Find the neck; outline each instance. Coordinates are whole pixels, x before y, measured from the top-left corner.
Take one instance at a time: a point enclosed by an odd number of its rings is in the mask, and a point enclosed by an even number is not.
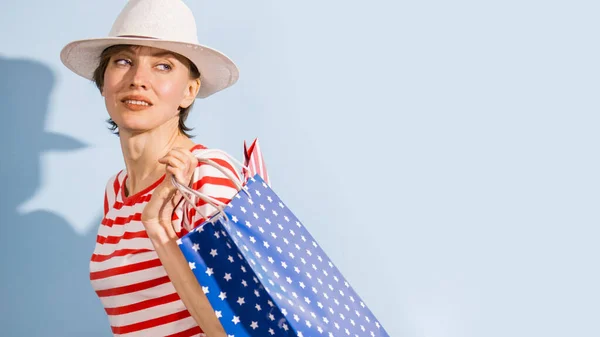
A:
[[[165,166],[157,161],[163,157],[172,149],[176,147],[180,147],[191,149],[194,145],[193,141],[179,131],[178,126],[178,120],[175,119],[162,125],[155,129],[142,132],[126,130],[119,130],[119,134],[121,146],[127,173],[127,179],[126,183],[127,195],[132,195],[140,191],[158,179],[165,174]]]

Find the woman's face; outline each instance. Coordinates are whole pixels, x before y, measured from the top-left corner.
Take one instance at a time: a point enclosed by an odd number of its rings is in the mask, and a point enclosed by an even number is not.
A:
[[[120,132],[138,133],[152,130],[178,117],[179,108],[186,108],[193,103],[200,86],[200,79],[191,79],[189,66],[184,58],[171,52],[156,48],[142,46],[138,47],[125,48],[111,56],[105,71],[102,95],[105,99],[105,104],[111,118],[118,126]],[[178,123],[172,123],[176,127]]]

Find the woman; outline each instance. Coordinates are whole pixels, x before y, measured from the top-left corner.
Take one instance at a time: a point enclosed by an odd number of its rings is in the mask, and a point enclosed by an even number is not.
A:
[[[119,137],[126,169],[113,176],[107,183],[104,202],[104,218],[98,230],[97,242],[90,263],[90,280],[106,310],[113,333],[120,336],[181,336],[226,336],[221,325],[177,245],[176,240],[198,225],[215,212],[211,206],[199,201],[200,214],[187,204],[172,183],[171,178],[224,202],[228,202],[237,192],[234,184],[217,168],[199,164],[196,156],[206,148],[191,141],[184,123],[195,99],[207,97],[234,84],[238,77],[238,69],[227,57],[215,50],[197,43],[195,19],[187,6],[178,0],[130,0],[117,18],[107,38],[82,40],[69,43],[61,53],[61,59],[68,68],[86,78],[94,80],[104,98],[112,127]],[[235,169],[225,157],[213,156],[213,160],[237,176]]]

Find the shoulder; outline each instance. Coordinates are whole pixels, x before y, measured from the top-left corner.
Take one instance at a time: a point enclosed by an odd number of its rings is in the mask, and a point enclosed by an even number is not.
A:
[[[106,183],[105,189],[105,193],[109,195],[111,194],[115,194],[117,193],[120,186],[120,184],[125,174],[125,170],[123,169],[116,173],[111,175],[108,179]]]
[[[202,176],[212,176],[240,180],[241,178],[240,172],[236,170],[236,165],[227,153],[222,150],[214,148],[208,148],[204,146],[196,146],[191,150],[195,157],[199,159],[198,165],[196,171],[197,178],[202,178]]]
[[[192,179],[192,188],[196,190],[204,192],[209,195],[217,197],[231,197],[237,192],[241,184],[241,173],[236,170],[237,166],[227,153],[219,149],[209,148],[202,146],[193,148],[192,152],[199,160]]]
[[[240,173],[236,172],[236,166],[226,153],[220,150],[203,147],[195,147],[192,152],[199,160],[192,179],[191,188],[205,196],[226,204],[238,193],[240,181]],[[197,211],[186,203],[183,211],[185,215],[182,225],[188,232],[216,213],[216,208],[204,199],[198,198],[196,201]]]
[[[106,183],[104,194],[104,215],[106,215],[110,207],[116,202],[118,193],[119,193],[121,187],[121,183],[123,179],[125,174],[125,170],[121,170],[111,176],[110,176]]]

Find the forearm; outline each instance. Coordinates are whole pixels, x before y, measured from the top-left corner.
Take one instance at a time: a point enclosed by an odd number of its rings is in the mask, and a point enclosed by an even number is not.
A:
[[[177,238],[174,232],[169,233],[166,231],[157,231],[153,233],[148,233],[158,256],[177,292],[188,310],[197,323],[208,337],[226,337],[225,332],[201,287],[190,268],[188,263],[176,242]]]

